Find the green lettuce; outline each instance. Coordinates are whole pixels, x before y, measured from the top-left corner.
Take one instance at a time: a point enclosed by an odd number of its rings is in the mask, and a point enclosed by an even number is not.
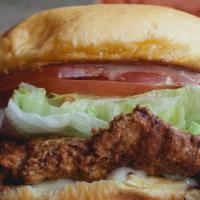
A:
[[[107,127],[109,122],[113,119],[113,117],[123,112],[128,113],[132,111],[137,104],[144,105],[148,107],[151,111],[175,127],[187,132],[188,131],[194,134],[200,133],[200,86],[188,86],[177,89],[167,89],[148,92],[143,94],[129,97],[104,98],[74,94],[68,94],[64,95],[52,94],[48,95],[45,89],[41,88],[37,88],[28,84],[21,83],[18,90],[15,90],[13,96],[10,100],[6,111],[6,115],[9,120],[20,132],[25,133],[33,134],[60,133],[65,135],[84,136],[90,136],[90,132],[91,128],[103,128]]]

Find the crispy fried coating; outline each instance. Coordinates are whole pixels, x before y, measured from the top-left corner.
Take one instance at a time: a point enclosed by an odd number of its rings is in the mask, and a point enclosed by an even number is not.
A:
[[[86,142],[82,140],[73,138],[70,139],[63,138],[59,139],[36,139],[31,141],[26,145],[29,150],[29,155],[21,173],[21,175],[24,179],[26,183],[33,183],[40,182],[45,179],[56,179],[62,177],[66,177],[76,179],[80,176],[79,171],[80,165],[82,160],[85,156],[87,148]]]
[[[109,129],[105,129],[93,130],[93,136],[90,141],[91,150],[89,156],[88,154],[82,163],[82,170],[84,179],[92,181],[93,180],[98,180],[104,178],[110,172],[114,169],[120,166],[131,166],[135,159],[137,151],[138,143],[140,139],[141,129],[135,122],[133,118],[133,113],[126,115],[122,114],[114,118],[110,125]]]
[[[33,139],[21,145],[17,145],[9,142],[3,142],[3,149],[0,153],[0,166],[8,172],[9,176],[17,177],[22,180],[26,184],[32,184],[41,182],[47,179],[68,178],[79,180],[93,181],[105,178],[109,172],[118,167],[125,166],[143,170],[152,175],[161,175],[168,174],[185,176],[185,177],[194,175],[200,171],[200,156],[199,152],[200,142],[200,137],[185,133],[174,128],[148,111],[145,107],[137,106],[132,113],[126,114],[122,114],[114,118],[108,129],[93,129],[93,135],[90,139],[86,140],[71,138]]]
[[[0,172],[0,183],[4,178],[5,180],[6,173],[8,177],[10,172],[11,175],[12,173],[12,179],[17,179],[18,177],[18,173],[21,168],[23,163],[25,159],[27,154],[26,147],[24,144],[17,144],[16,142],[6,141],[0,141],[0,167],[1,165]]]
[[[142,107],[137,107],[133,115],[134,120],[136,124],[141,127],[141,132],[137,155],[135,158],[135,161],[132,166],[139,169],[142,169],[151,175],[159,175],[168,174],[179,175],[187,177],[195,174],[200,171],[200,137],[193,135],[189,133],[185,133],[175,128],[173,128],[162,120],[149,112],[146,108]]]

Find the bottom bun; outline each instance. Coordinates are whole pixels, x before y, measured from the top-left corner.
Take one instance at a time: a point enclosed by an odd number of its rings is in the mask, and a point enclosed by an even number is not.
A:
[[[51,183],[49,188],[49,183],[45,184],[40,184],[37,186],[23,186],[15,188],[5,189],[0,195],[0,200],[200,200],[200,190],[187,190],[188,187],[185,181],[178,181],[170,179],[164,178],[147,177],[143,177],[136,175],[129,175],[129,178],[125,181],[121,182],[116,180],[107,180],[97,181],[92,183],[82,182],[77,182],[68,184],[59,188],[57,183]]]

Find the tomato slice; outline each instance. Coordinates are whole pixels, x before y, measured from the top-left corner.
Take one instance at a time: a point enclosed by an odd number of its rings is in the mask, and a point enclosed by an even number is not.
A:
[[[124,82],[112,81],[92,80],[94,81],[88,80],[69,80],[54,78],[51,78],[47,79],[43,80],[45,81],[32,82],[30,83],[38,87],[42,87],[46,88],[46,90],[51,92],[60,94],[75,93],[105,97],[114,96],[129,96],[138,94],[146,92],[151,90],[169,88],[177,88],[178,86],[157,85],[153,84],[140,83]],[[10,87],[0,93],[0,107],[5,107],[11,95],[12,95],[13,87]]]
[[[121,82],[113,81],[89,80],[72,80],[52,79],[48,79],[50,80],[34,83],[34,85],[40,87],[44,87],[49,91],[53,92],[58,93],[58,90],[60,94],[67,93],[76,93],[89,95],[102,96],[128,96],[138,94],[155,89],[157,89],[170,88],[164,85],[147,84],[143,83]],[[171,86],[172,89],[176,86]]]
[[[80,64],[74,63],[54,63],[43,67],[42,69],[33,71],[33,70],[5,75],[0,77],[0,105],[5,104],[12,93],[13,89],[18,87],[21,82],[29,83],[39,87],[43,87],[47,89],[48,92],[53,92],[61,94],[66,93],[77,93],[101,96],[129,96],[156,89],[169,88],[176,88],[188,84],[200,84],[200,73],[186,70],[180,67],[149,63],[133,63],[129,64],[119,63],[84,63]]]
[[[40,70],[22,72],[5,75],[0,77],[0,91],[4,90],[8,88],[15,87],[22,82],[27,82],[32,83],[51,78],[67,79],[80,80],[95,80],[114,81],[127,82],[142,83],[146,83],[164,85],[175,85],[196,84],[200,84],[200,73],[195,72],[187,70],[177,66],[163,65],[159,64],[141,63],[124,64],[116,63],[107,64],[105,63],[99,64],[93,63],[85,64],[56,63],[54,64],[50,64]]]

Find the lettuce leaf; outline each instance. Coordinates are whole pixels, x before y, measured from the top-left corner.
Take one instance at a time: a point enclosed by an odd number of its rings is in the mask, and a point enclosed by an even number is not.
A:
[[[195,134],[200,133],[200,86],[188,86],[177,89],[169,89],[153,91],[139,95],[128,97],[104,98],[74,94],[69,94],[63,95],[53,94],[47,95],[45,89],[41,88],[37,88],[28,84],[21,83],[18,90],[15,90],[13,96],[10,100],[7,108],[6,109],[6,116],[9,121],[19,132],[30,135],[37,134],[50,134],[59,133],[68,136],[77,136],[86,137],[90,136],[90,132],[91,128],[105,128],[114,117],[122,112],[126,113],[131,112],[136,105],[139,104],[147,106],[152,112],[171,124],[173,126],[185,131],[189,131]]]

